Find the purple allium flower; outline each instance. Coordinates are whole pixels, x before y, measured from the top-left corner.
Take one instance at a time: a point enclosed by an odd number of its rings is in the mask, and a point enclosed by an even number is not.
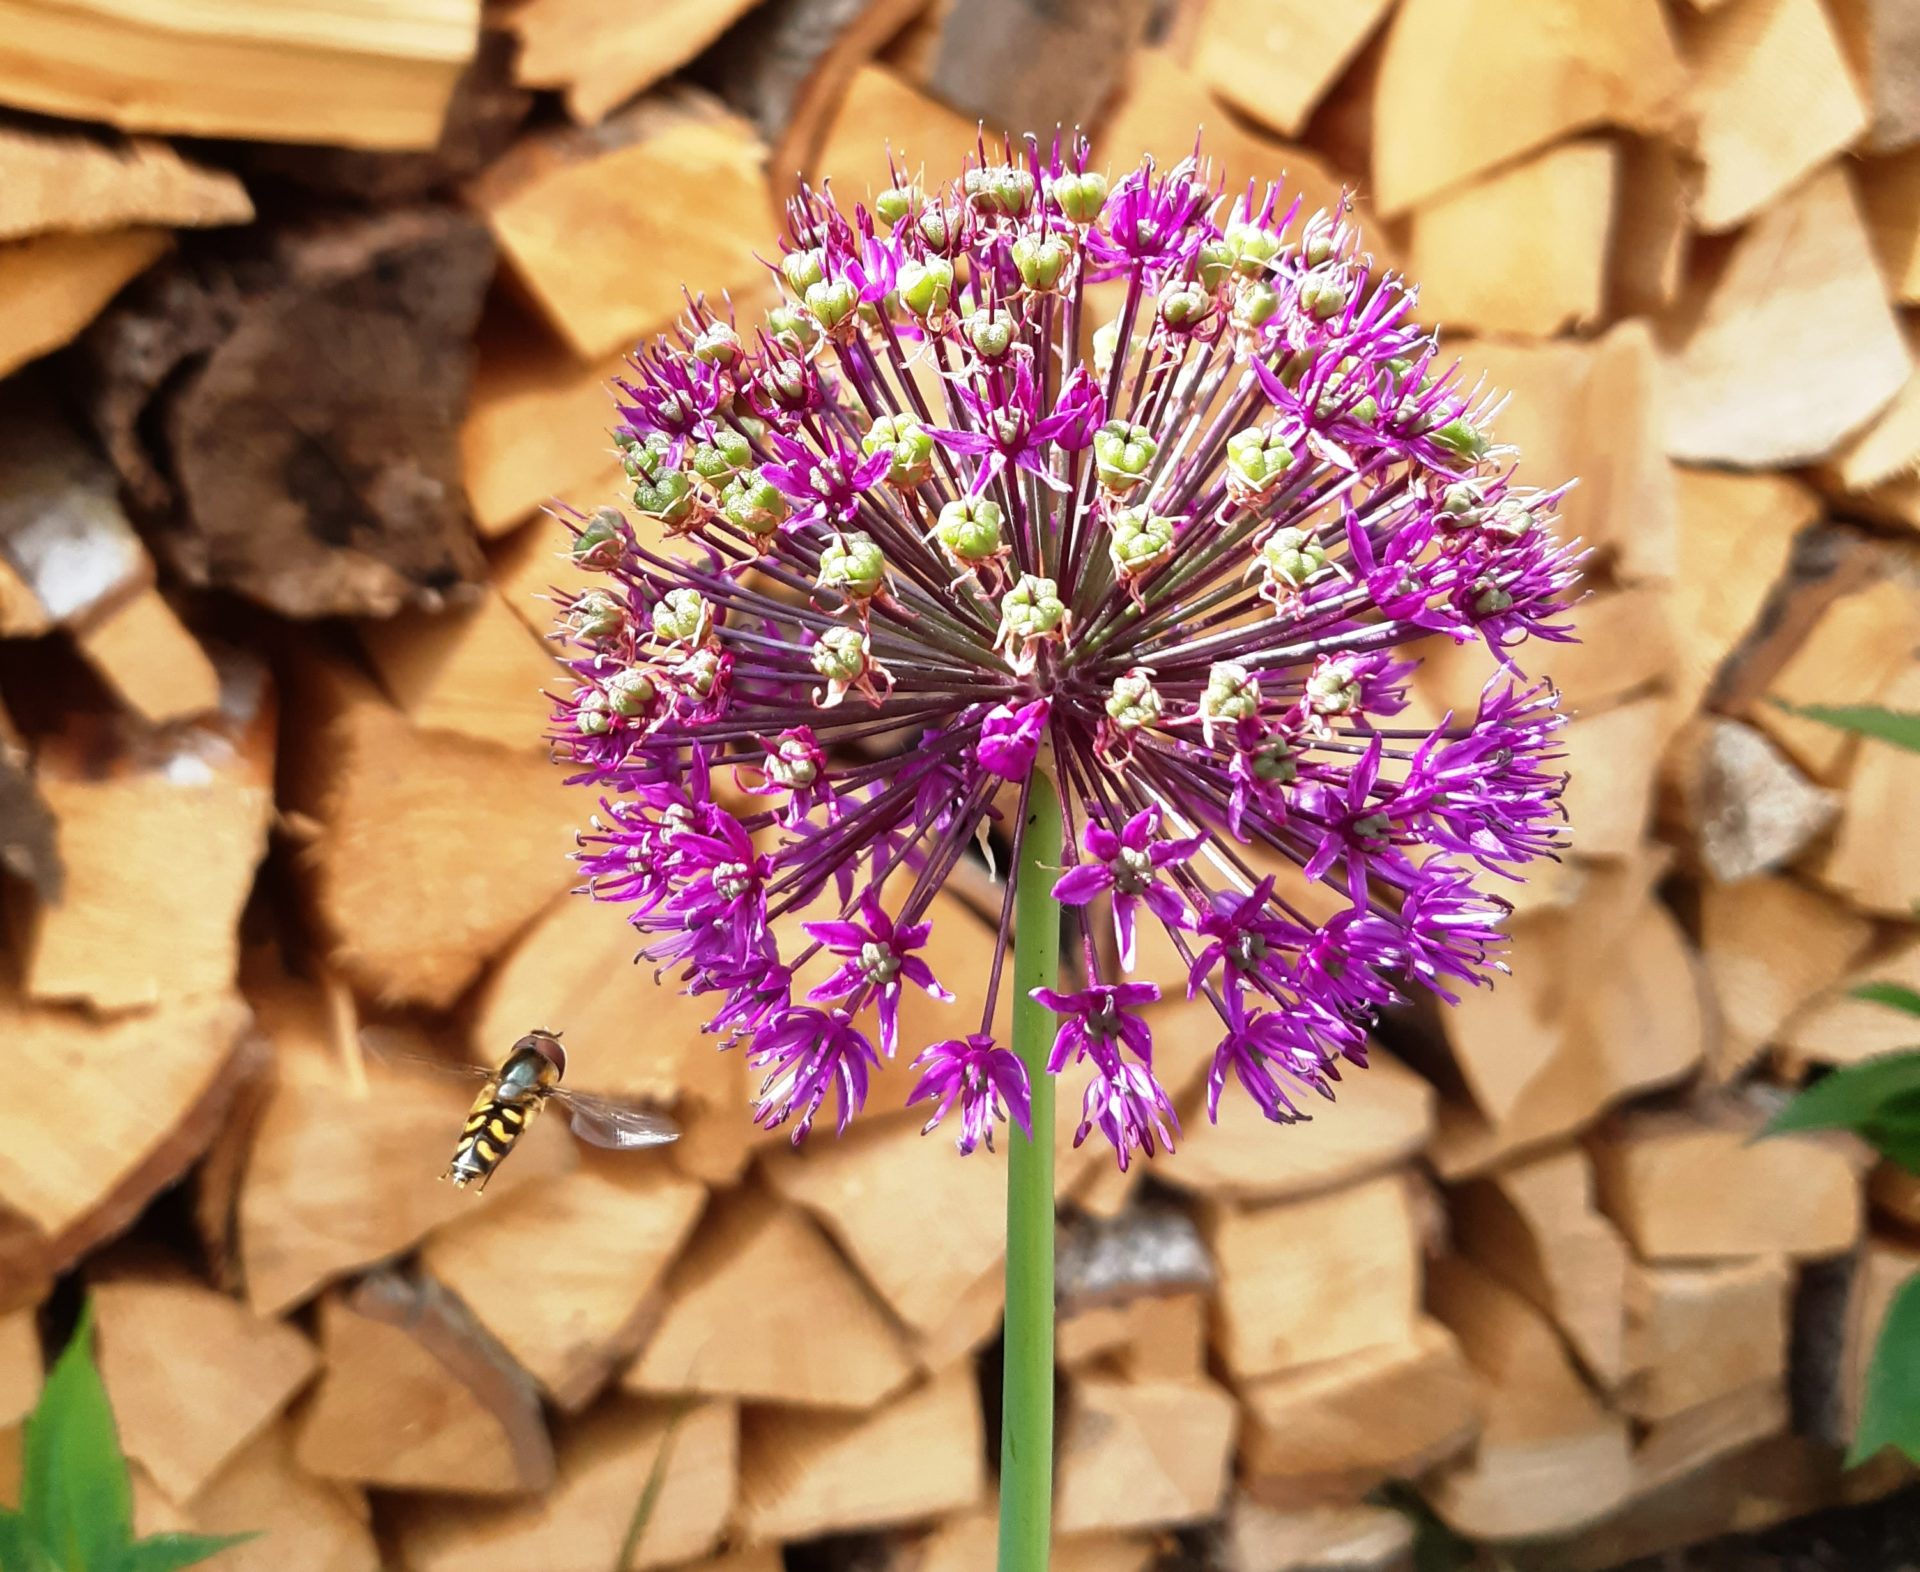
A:
[[[899,185],[847,215],[814,190],[793,200],[776,276],[787,297],[760,325],[740,325],[700,303],[618,383],[617,433],[634,507],[572,516],[574,558],[602,587],[557,597],[573,689],[554,709],[554,741],[599,803],[579,854],[590,890],[625,907],[651,961],[712,1002],[711,1026],[765,1073],[756,1117],[805,1133],[830,1095],[843,1128],[896,1048],[904,987],[948,999],[923,958],[943,881],[993,825],[1011,834],[1018,868],[1034,771],[1059,785],[1068,833],[1051,893],[1081,915],[1069,944],[1074,984],[1034,995],[1060,1018],[1048,1072],[1082,1081],[1081,1139],[1099,1129],[1124,1164],[1177,1133],[1173,1096],[1153,1068],[1153,1013],[1210,1008],[1224,1032],[1205,1085],[1209,1116],[1236,1084],[1274,1122],[1299,1119],[1294,1092],[1329,1093],[1342,1061],[1363,1064],[1372,1017],[1419,985],[1449,997],[1495,971],[1506,905],[1479,886],[1555,854],[1562,840],[1555,695],[1520,674],[1530,638],[1565,640],[1564,604],[1581,558],[1550,529],[1558,492],[1523,487],[1489,426],[1496,405],[1442,364],[1404,281],[1376,269],[1342,212],[1304,217],[1272,188],[1226,196],[1198,157],[1105,179],[1081,142],[987,147],[944,189]],[[996,1120],[1030,1121],[1027,1068],[991,1035],[1016,903],[1008,890],[980,1019],[915,1052],[911,1100],[958,1113],[961,1150],[989,1144]],[[1495,673],[1472,717],[1401,724],[1419,639],[1481,644]],[[1158,922],[1187,980],[1187,1003],[1134,976],[1140,921]]]

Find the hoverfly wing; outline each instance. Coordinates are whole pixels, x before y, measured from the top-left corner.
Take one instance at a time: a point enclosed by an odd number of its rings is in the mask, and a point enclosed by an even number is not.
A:
[[[679,1139],[679,1127],[666,1116],[609,1101],[595,1096],[558,1089],[551,1095],[570,1109],[572,1131],[589,1144],[615,1150],[633,1149],[669,1143]]]
[[[395,1067],[427,1070],[441,1075],[479,1082],[495,1080],[498,1072],[495,1068],[456,1061],[404,1048],[398,1045],[405,1040],[402,1034],[387,1028],[368,1026],[360,1030],[359,1037],[362,1048],[378,1062]]]

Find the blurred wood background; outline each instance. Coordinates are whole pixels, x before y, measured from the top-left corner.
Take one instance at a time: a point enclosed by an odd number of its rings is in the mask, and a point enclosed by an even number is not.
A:
[[[1206,1040],[1161,1006],[1188,1141],[1124,1180],[1093,1150],[1064,1157],[1060,1572],[1191,1566],[1250,1572],[1409,1565],[1412,1523],[1376,1492],[1410,1479],[1445,1525],[1530,1567],[1583,1568],[1898,1486],[1897,1468],[1838,1469],[1877,1317],[1920,1258],[1920,1188],[1843,1143],[1746,1141],[1807,1073],[1905,1044],[1903,1019],[1847,997],[1865,977],[1920,985],[1920,762],[1789,716],[1774,700],[1919,706],[1920,16],[1908,0],[543,0],[280,1],[0,0],[0,839],[8,933],[0,1037],[0,1499],[43,1363],[87,1286],[147,1525],[268,1531],[220,1562],[230,1572],[608,1572],[650,1470],[665,1484],[632,1565],[744,1572],[790,1567],[959,1572],[988,1564],[1001,1172],[885,1111],[798,1154],[749,1125],[742,1065],[694,1036],[700,1012],[653,985],[615,914],[568,897],[570,832],[585,810],[543,755],[544,589],[567,574],[541,506],[611,494],[604,383],[627,347],[674,317],[683,280],[761,310],[779,203],[803,170],[851,198],[886,180],[887,149],[942,175],[989,130],[1081,122],[1114,165],[1206,147],[1232,182],[1285,177],[1317,205],[1350,184],[1375,250],[1423,284],[1422,310],[1513,400],[1499,427],[1539,483],[1579,475],[1564,521],[1597,548],[1581,643],[1551,665],[1571,710],[1573,858],[1519,894],[1512,980],[1447,1014],[1414,1012],[1333,1111],[1291,1131],[1200,1112]],[[460,1091],[358,1058],[358,1026],[485,1061],[532,1024],[565,1027],[581,1087],[671,1103],[689,1133],[661,1158],[605,1158],[543,1123],[484,1197],[436,1183],[463,1105]],[[968,976],[988,934],[955,900],[942,976]],[[1420,680],[1434,710],[1478,677],[1441,652]]]

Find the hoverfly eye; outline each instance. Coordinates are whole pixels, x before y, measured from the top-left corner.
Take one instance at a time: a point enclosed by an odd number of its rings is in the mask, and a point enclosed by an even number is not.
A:
[[[515,1048],[529,1048],[539,1053],[553,1065],[557,1074],[564,1077],[566,1060],[565,1051],[554,1034],[536,1031],[522,1038]]]

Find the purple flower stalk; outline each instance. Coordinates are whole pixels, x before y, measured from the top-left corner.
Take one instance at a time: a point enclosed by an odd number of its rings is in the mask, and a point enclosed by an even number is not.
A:
[[[1509,878],[1562,843],[1555,695],[1518,665],[1527,638],[1567,639],[1562,609],[1580,559],[1550,528],[1558,493],[1523,487],[1489,427],[1495,405],[1441,364],[1405,281],[1377,270],[1341,211],[1303,217],[1271,187],[1224,195],[1195,160],[1107,179],[1088,169],[1085,143],[988,147],[947,187],[900,184],[849,216],[812,190],[793,201],[777,273],[789,298],[751,331],[697,302],[678,333],[636,353],[617,411],[634,508],[570,517],[574,555],[605,587],[559,598],[574,689],[555,704],[554,738],[601,803],[579,855],[592,893],[626,907],[652,961],[713,1002],[713,1026],[765,1072],[756,1116],[803,1136],[829,1097],[842,1130],[898,1048],[902,992],[953,999],[922,955],[943,881],[990,827],[1010,833],[1017,871],[1035,771],[1058,785],[1067,840],[1052,897],[1078,912],[1076,990],[1034,992],[1060,1023],[1047,1071],[1082,1084],[1081,1140],[1097,1128],[1125,1163],[1172,1141],[1178,1120],[1152,1060],[1156,1009],[1211,1008],[1223,1033],[1206,1082],[1208,1115],[1235,1086],[1276,1123],[1300,1118],[1297,1093],[1330,1094],[1342,1060],[1362,1064],[1372,1016],[1417,983],[1444,993],[1494,970],[1506,904],[1475,881]],[[981,1014],[934,1044],[906,1042],[933,1125],[955,1112],[961,1150],[990,1145],[995,1121],[1030,1122],[1028,1068],[992,1036],[1016,900],[1008,887]],[[1483,643],[1499,666],[1476,710],[1432,728],[1397,726],[1417,639]],[[1187,973],[1186,1003],[1133,976],[1140,922],[1158,922]],[[1310,917],[1296,897],[1308,881],[1335,898],[1332,918]]]

